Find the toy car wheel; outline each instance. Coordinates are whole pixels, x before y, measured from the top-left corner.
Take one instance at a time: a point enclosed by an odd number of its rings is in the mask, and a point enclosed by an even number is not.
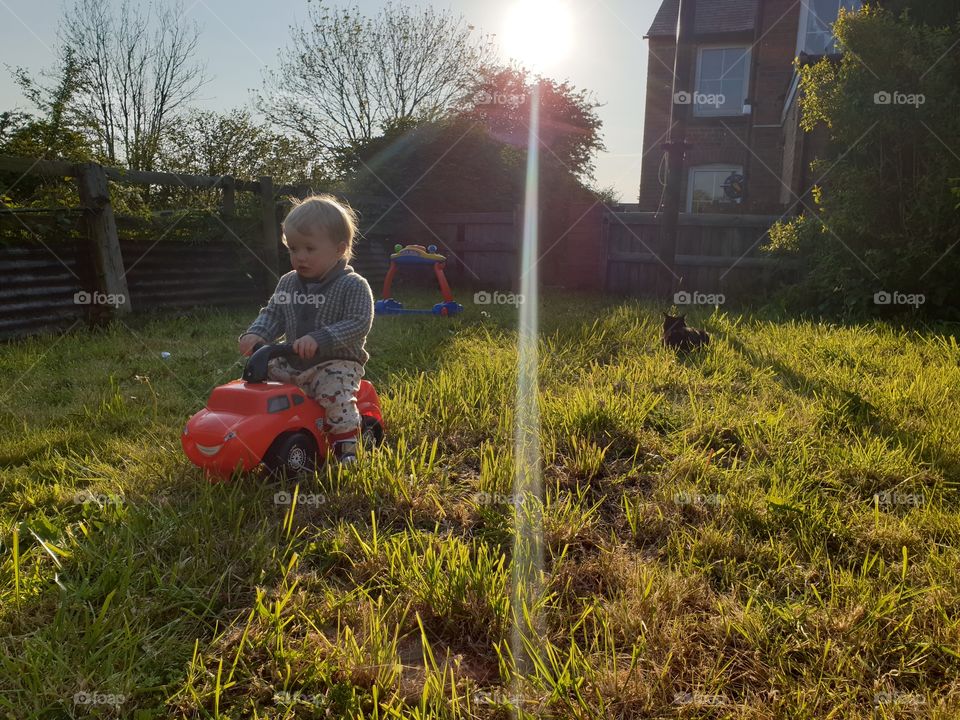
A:
[[[376,418],[365,415],[362,419],[361,435],[362,443],[366,449],[371,449],[377,446],[383,441],[384,431],[382,424]]]
[[[314,439],[308,434],[304,432],[295,432],[282,435],[276,439],[264,457],[263,463],[271,474],[277,474],[284,471],[289,475],[293,475],[303,472],[310,472],[315,470],[317,449]]]

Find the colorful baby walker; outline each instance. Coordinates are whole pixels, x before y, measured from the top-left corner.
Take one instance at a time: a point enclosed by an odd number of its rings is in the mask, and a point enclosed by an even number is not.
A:
[[[395,252],[390,256],[391,262],[384,283],[382,298],[375,303],[375,313],[383,315],[416,314],[432,314],[445,317],[455,315],[463,310],[463,306],[453,300],[451,291],[444,274],[445,256],[437,253],[437,248],[434,244],[426,248],[421,245],[404,245],[398,244],[394,248]],[[391,288],[393,279],[400,266],[432,265],[444,301],[435,305],[430,309],[405,309],[402,303],[391,297]]]

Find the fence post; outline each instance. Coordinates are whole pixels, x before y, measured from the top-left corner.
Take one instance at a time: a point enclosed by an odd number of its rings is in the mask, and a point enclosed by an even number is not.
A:
[[[231,176],[224,176],[221,183],[222,187],[221,215],[226,218],[230,218],[234,216],[236,211],[235,194],[235,179]]]
[[[512,237],[514,246],[513,265],[514,270],[511,275],[511,290],[518,293],[521,292],[521,288],[523,275],[523,241],[524,211],[522,203],[516,203],[513,207],[513,228]],[[538,247],[538,253],[543,249]],[[534,260],[538,261],[539,257]]]
[[[605,204],[601,204],[600,221],[600,251],[599,274],[597,281],[597,290],[602,293],[608,292],[608,277],[610,230],[610,219],[608,213],[612,211]]]
[[[264,275],[264,285],[267,290],[273,289],[278,279],[279,273],[279,258],[278,245],[279,241],[273,183],[272,176],[260,176],[258,180],[261,212],[262,242],[261,257],[266,267]]]
[[[108,306],[110,315],[129,314],[132,310],[114,214],[110,200],[108,183],[103,167],[95,163],[82,163],[77,166],[77,183],[80,201],[85,209],[88,231],[93,250],[94,261],[98,290],[115,298],[118,302]]]

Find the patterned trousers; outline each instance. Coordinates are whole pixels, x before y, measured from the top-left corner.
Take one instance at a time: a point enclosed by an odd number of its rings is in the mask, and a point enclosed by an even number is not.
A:
[[[326,361],[302,371],[292,367],[284,357],[271,359],[268,364],[268,379],[298,385],[305,394],[318,402],[325,410],[326,422],[331,440],[345,440],[353,437],[357,434],[360,423],[360,415],[357,408],[356,398],[364,368],[361,364],[346,360],[334,360]]]

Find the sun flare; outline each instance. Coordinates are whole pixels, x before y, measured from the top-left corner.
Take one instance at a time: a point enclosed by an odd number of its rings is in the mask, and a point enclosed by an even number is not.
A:
[[[504,49],[509,57],[518,61],[534,70],[545,70],[568,53],[573,42],[573,14],[569,3],[564,1],[532,0],[518,0],[509,9],[506,16],[503,35]]]

